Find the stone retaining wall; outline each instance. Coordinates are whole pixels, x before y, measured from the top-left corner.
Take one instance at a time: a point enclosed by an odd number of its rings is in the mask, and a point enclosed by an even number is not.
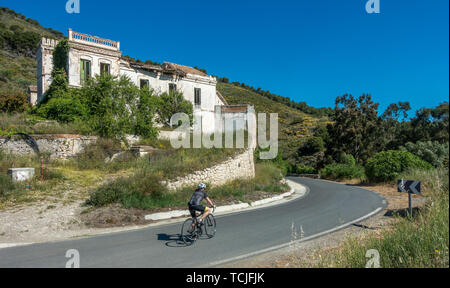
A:
[[[36,142],[41,153],[49,153],[51,158],[66,159],[74,156],[79,153],[88,145],[96,141],[98,137],[94,137],[75,135],[62,134],[60,135],[30,135]],[[13,136],[11,139],[6,136],[0,136],[0,149],[13,154],[22,155],[28,155],[35,154],[32,143],[18,136]]]
[[[170,191],[185,186],[193,186],[202,182],[217,186],[225,184],[225,183],[236,179],[249,178],[255,178],[254,149],[250,149],[226,161],[211,167],[177,179],[168,183],[167,185]]]

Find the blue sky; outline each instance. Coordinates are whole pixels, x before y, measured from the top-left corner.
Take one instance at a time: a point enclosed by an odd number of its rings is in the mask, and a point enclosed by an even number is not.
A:
[[[81,14],[68,14],[65,10],[66,0],[0,0],[0,6],[6,6],[40,22],[45,27],[56,29],[67,35],[68,28],[81,32],[120,41],[123,53],[142,60],[165,61],[205,68],[211,74],[229,77],[231,81],[239,81],[317,107],[334,107],[335,97],[347,93],[357,96],[369,92],[382,110],[391,103],[408,100],[414,109],[435,106],[449,98],[449,0],[380,0],[381,14],[368,14],[365,10],[366,0],[340,0],[252,1],[241,0],[213,1],[154,1],[80,0]]]

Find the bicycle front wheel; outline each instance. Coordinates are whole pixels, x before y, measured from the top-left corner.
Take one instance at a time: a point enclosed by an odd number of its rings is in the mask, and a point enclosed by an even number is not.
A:
[[[204,219],[205,234],[209,237],[207,238],[212,238],[215,236],[216,232],[216,222],[214,216],[211,214]]]
[[[185,245],[189,246],[193,244],[197,239],[198,235],[196,230],[197,230],[195,226],[193,226],[194,224],[194,219],[188,219],[183,223],[181,233],[181,237]]]

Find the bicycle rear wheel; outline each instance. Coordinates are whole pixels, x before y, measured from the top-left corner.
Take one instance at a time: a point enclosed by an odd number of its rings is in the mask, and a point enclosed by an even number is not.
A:
[[[207,238],[212,238],[215,236],[216,232],[216,222],[214,216],[211,214],[209,214],[204,220],[205,234],[209,237]]]
[[[194,219],[188,219],[183,223],[181,233],[181,237],[185,245],[189,246],[191,245],[197,240],[198,236],[197,232],[197,228],[192,226],[194,223]]]

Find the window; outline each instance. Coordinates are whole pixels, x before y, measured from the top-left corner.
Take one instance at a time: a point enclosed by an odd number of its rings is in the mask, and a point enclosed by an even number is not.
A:
[[[199,88],[194,88],[194,98],[195,106],[201,106],[201,89]]]
[[[149,80],[144,79],[140,79],[140,89],[145,89],[143,88],[149,89]]]
[[[107,74],[105,75],[110,75],[110,64],[104,63],[100,63],[100,71],[101,75]]]
[[[177,85],[172,83],[169,83],[169,93],[176,92],[177,88]]]
[[[81,60],[80,64],[81,66],[80,73],[81,85],[84,85],[91,75],[91,62],[88,60]]]

